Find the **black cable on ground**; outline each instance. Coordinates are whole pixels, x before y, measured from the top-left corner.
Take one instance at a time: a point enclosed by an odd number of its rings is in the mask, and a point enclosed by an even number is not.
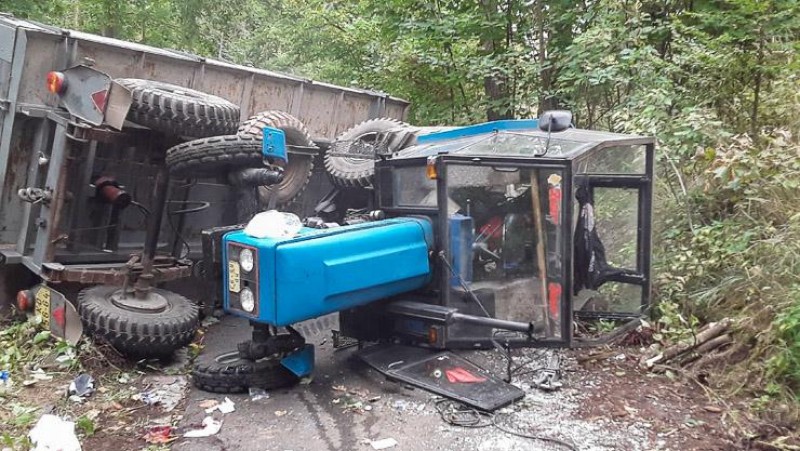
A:
[[[435,402],[435,407],[443,421],[451,425],[461,427],[477,429],[492,426],[505,433],[522,438],[541,441],[561,446],[572,451],[577,451],[577,447],[563,440],[545,436],[521,432],[513,430],[498,421],[500,415],[475,409],[449,399],[440,399]],[[509,417],[513,414],[503,414],[504,419]]]
[[[557,445],[558,445],[573,451],[577,451],[577,447],[574,445],[559,439],[535,434],[530,434],[512,430],[498,423],[498,415],[492,415],[492,424],[500,430],[508,434],[523,438],[551,443]],[[509,417],[513,414],[505,414],[505,417]]]

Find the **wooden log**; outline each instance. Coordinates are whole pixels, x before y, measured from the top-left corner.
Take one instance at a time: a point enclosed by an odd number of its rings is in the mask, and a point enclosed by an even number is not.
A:
[[[684,354],[713,339],[721,335],[727,331],[733,323],[731,319],[726,318],[718,322],[709,324],[707,328],[698,333],[691,339],[682,341],[665,349],[658,355],[643,359],[646,367],[650,368],[655,364],[669,361]]]

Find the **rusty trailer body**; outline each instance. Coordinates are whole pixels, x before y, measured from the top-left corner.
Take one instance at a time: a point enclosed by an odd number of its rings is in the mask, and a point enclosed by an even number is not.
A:
[[[9,303],[15,292],[38,278],[47,283],[121,284],[142,267],[136,256],[145,246],[149,209],[157,208],[164,213],[155,245],[162,255],[152,262],[157,281],[168,282],[192,275],[192,261],[200,258],[200,232],[205,228],[236,223],[237,197],[229,184],[222,179],[171,180],[163,210],[156,189],[164,164],[164,149],[177,143],[176,139],[127,122],[121,131],[88,125],[59,106],[59,97],[46,89],[46,74],[84,64],[113,78],[136,78],[170,83],[220,97],[238,105],[242,119],[264,110],[281,110],[298,118],[307,127],[314,142],[323,148],[339,133],[368,118],[385,117],[404,120],[409,105],[405,101],[380,93],[316,82],[302,78],[45,25],[0,15],[0,309]],[[316,163],[306,194],[289,207],[301,213],[309,211],[330,186],[322,164]],[[122,189],[139,208],[116,208],[101,191],[108,187]]]

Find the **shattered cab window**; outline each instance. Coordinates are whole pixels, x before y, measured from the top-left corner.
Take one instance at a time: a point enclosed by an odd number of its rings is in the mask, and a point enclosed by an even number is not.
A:
[[[534,324],[536,335],[547,338],[559,338],[561,334],[561,309],[564,296],[562,281],[560,224],[563,220],[562,174],[559,170],[449,164],[447,168],[446,182],[449,207],[450,245],[450,257],[455,273],[451,279],[451,305],[466,313],[511,321]],[[465,326],[472,338],[489,332],[485,327]],[[463,281],[480,301],[479,306],[463,287]]]

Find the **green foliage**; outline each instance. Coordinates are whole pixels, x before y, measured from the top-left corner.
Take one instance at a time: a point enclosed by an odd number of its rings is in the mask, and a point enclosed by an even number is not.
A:
[[[76,429],[86,437],[91,437],[95,432],[95,424],[93,420],[85,415],[78,417],[75,423]]]
[[[50,340],[50,332],[41,330],[38,319],[32,319],[28,321],[6,324],[0,331],[0,369],[10,371],[13,378],[18,379],[24,367],[33,363],[49,355],[53,357],[60,357],[59,366],[65,369],[71,369],[79,365],[74,347],[62,340]]]
[[[667,251],[662,254],[656,278],[662,305],[677,306],[684,312],[708,321],[729,315],[738,318],[740,339],[751,344],[749,373],[744,379],[757,390],[772,391],[777,387],[800,394],[800,337],[797,326],[800,316],[800,203],[796,194],[800,181],[800,144],[786,131],[778,130],[755,139],[738,135],[726,145],[699,151],[694,160],[698,176],[689,194],[694,227],[674,217],[665,221],[661,235]]]

